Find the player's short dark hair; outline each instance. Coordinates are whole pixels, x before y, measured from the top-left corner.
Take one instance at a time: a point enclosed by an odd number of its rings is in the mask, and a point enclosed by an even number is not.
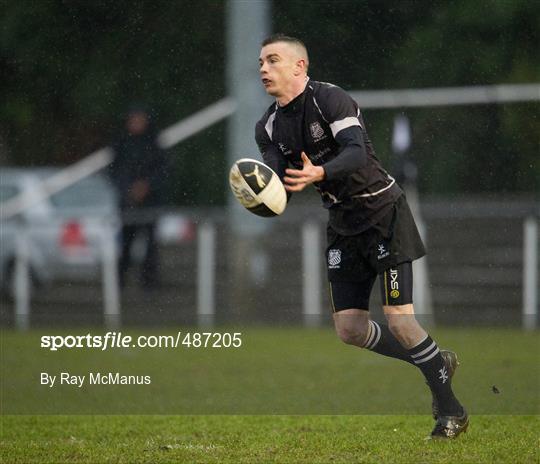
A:
[[[307,50],[307,48],[303,42],[299,39],[294,37],[288,36],[282,33],[277,33],[268,37],[263,40],[261,46],[263,47],[267,45],[279,42],[285,42],[295,44],[300,46]]]
[[[283,42],[288,43],[294,45],[298,47],[304,51],[306,56],[306,72],[309,66],[309,59],[308,55],[307,48],[303,42],[299,39],[294,37],[288,36],[282,33],[277,33],[268,37],[263,40],[261,46],[263,47],[274,43]]]

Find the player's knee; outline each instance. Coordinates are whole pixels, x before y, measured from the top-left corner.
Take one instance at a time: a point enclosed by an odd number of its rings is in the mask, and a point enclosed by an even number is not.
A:
[[[359,331],[349,328],[343,327],[337,329],[337,334],[341,341],[349,345],[358,345],[360,341],[361,335]]]
[[[336,331],[339,338],[346,344],[350,345],[361,346],[364,344],[367,332],[367,326],[359,325],[349,326],[345,325],[336,327]]]
[[[406,338],[409,333],[413,328],[413,324],[415,323],[415,319],[413,314],[393,314],[387,315],[388,327],[392,334],[399,340]]]

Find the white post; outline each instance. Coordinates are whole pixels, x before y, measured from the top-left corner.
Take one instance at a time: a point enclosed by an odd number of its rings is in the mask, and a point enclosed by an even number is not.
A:
[[[203,223],[198,227],[197,260],[197,317],[199,326],[212,326],[214,322],[215,308],[214,294],[215,292],[215,226],[210,223]]]
[[[427,257],[423,257],[413,262],[413,293],[414,309],[418,319],[424,325],[432,328],[435,324],[434,320],[433,309],[429,280],[429,272],[428,268]],[[415,188],[407,188],[406,193],[407,199],[421,237],[425,244],[427,241],[427,233],[425,224],[421,215],[418,193]]]
[[[23,331],[28,330],[29,326],[30,310],[30,281],[29,258],[29,249],[28,232],[22,228],[17,235],[16,240],[16,255],[14,281],[15,286],[14,290],[15,296],[15,324],[17,329]]]
[[[318,326],[321,321],[321,274],[320,270],[321,264],[320,239],[320,233],[318,225],[307,221],[303,226],[302,233],[303,255],[302,253],[303,276],[303,308],[304,324],[307,326]]]
[[[118,269],[116,241],[113,224],[105,224],[102,230],[102,273],[103,287],[104,309],[104,322],[107,329],[116,329],[120,327],[121,323],[121,315],[119,291],[119,286]]]
[[[532,217],[527,217],[524,223],[523,272],[523,293],[522,326],[524,330],[534,330],[537,324],[538,302],[538,224],[536,218]]]

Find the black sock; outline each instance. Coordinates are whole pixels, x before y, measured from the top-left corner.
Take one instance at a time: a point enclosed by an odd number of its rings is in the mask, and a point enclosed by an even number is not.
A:
[[[463,410],[461,405],[454,395],[446,366],[443,358],[436,343],[428,335],[425,339],[412,349],[408,350],[410,355],[414,362],[424,375],[431,390],[437,399],[440,415],[461,415]]]
[[[390,357],[402,360],[410,363],[415,364],[409,353],[398,341],[386,325],[375,322],[370,320],[368,334],[364,347],[379,354]]]

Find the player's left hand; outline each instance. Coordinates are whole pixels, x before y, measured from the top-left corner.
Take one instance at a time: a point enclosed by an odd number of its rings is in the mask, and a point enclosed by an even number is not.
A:
[[[301,155],[303,163],[303,170],[291,169],[286,169],[286,175],[283,179],[285,183],[284,185],[286,190],[292,192],[297,192],[303,190],[308,185],[315,182],[323,181],[325,174],[324,168],[320,166],[314,166],[309,159],[305,152],[302,152]]]

